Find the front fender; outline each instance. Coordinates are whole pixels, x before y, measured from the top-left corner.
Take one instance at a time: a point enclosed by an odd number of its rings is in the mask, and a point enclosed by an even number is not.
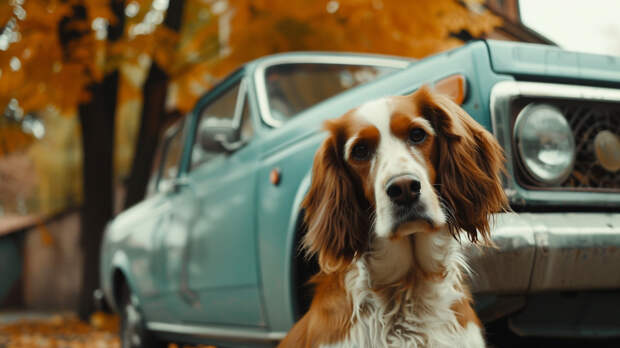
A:
[[[298,309],[297,306],[298,302],[295,295],[295,281],[294,277],[295,265],[295,260],[297,256],[297,253],[301,252],[296,244],[298,243],[297,234],[303,218],[301,204],[311,185],[311,170],[303,178],[301,181],[294,199],[294,203],[292,207],[287,230],[286,247],[285,272],[285,281],[288,286],[287,293],[288,294],[287,305],[293,309],[292,313],[297,313]]]
[[[120,279],[116,275],[119,271],[123,280],[132,292],[133,294],[137,290],[133,279],[130,275],[130,262],[125,252],[121,250],[117,250],[112,257],[107,273],[104,278],[105,280],[102,284],[102,289],[107,302],[114,311],[118,311],[119,291],[121,289],[117,288],[122,285],[118,283]]]

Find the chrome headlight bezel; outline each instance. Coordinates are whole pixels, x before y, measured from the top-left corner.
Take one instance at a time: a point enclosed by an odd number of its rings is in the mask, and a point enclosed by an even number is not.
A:
[[[535,182],[543,186],[552,186],[559,185],[569,177],[574,167],[576,153],[574,135],[570,126],[564,115],[557,107],[546,103],[532,102],[523,108],[517,115],[513,129],[513,138],[516,146],[515,151],[523,168],[525,173]],[[567,162],[557,166],[558,168],[552,173],[548,170],[545,174],[545,163],[528,157],[527,151],[524,147],[523,135],[525,127],[531,126],[531,122],[541,117],[551,117],[555,123],[561,127],[558,129],[550,129],[550,132],[563,135],[568,141],[568,145],[570,153],[569,158]],[[544,112],[548,114],[544,116],[540,114]]]

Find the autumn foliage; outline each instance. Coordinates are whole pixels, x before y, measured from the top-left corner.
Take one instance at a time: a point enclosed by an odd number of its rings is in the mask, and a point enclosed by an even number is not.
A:
[[[92,317],[90,325],[79,320],[74,315],[54,315],[48,318],[31,320],[24,319],[8,324],[0,325],[0,346],[8,348],[58,348],[71,347],[78,348],[95,347],[120,348],[120,343],[117,335],[118,329],[118,317],[101,313],[95,313]]]
[[[364,52],[397,55],[418,58],[458,46],[464,43],[451,35],[465,30],[474,37],[484,37],[501,21],[483,8],[481,0],[458,1],[454,0],[345,0],[338,1],[316,0],[235,0],[215,2],[208,8],[214,19],[207,25],[193,25],[189,33],[185,32],[179,45],[178,56],[172,60],[178,63],[175,75],[180,91],[176,105],[182,110],[187,110],[193,105],[195,98],[207,88],[213,77],[220,77],[246,62],[262,56],[286,51],[309,50]],[[186,12],[186,23],[200,23],[201,9],[198,1],[189,1],[191,10]]]
[[[47,318],[35,319],[22,319],[8,324],[0,325],[0,347],[11,348],[90,348],[94,347],[109,348],[120,348],[121,346],[118,336],[119,320],[117,316],[96,311],[90,318],[88,323],[79,320],[76,316],[69,314],[56,314]],[[167,348],[217,348],[209,345],[190,346],[171,343]]]
[[[272,53],[295,50],[320,50],[370,52],[419,57],[457,46],[463,42],[449,35],[466,29],[474,37],[483,36],[500,23],[498,19],[482,9],[480,1],[430,0],[346,0],[336,1],[314,0],[257,0],[206,1],[188,0],[183,30],[180,37],[160,26],[166,1],[128,1],[130,18],[123,39],[111,44],[105,40],[107,25],[118,20],[109,9],[110,0],[12,0],[1,5],[0,16],[8,44],[0,56],[0,108],[5,107],[13,97],[26,112],[52,106],[67,112],[89,97],[85,88],[89,83],[100,80],[105,72],[127,65],[126,71],[141,65],[140,60],[154,59],[175,77],[178,88],[174,105],[184,111],[191,107],[196,97],[216,79],[246,61]]]

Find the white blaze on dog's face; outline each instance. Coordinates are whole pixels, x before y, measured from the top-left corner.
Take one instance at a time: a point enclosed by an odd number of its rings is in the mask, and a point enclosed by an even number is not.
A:
[[[433,160],[436,151],[434,145],[436,133],[431,124],[421,113],[411,96],[385,98],[369,102],[351,111],[344,117],[351,118],[350,127],[346,130],[347,138],[344,147],[345,160],[357,175],[364,190],[364,194],[375,210],[374,231],[378,237],[396,238],[413,233],[436,230],[445,223],[446,219],[441,207],[438,195],[434,187],[436,176]]]

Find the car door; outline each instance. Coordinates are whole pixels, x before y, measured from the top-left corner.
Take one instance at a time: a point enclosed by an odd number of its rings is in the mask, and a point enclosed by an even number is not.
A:
[[[186,221],[188,243],[186,251],[184,269],[181,277],[180,296],[190,309],[184,315],[184,322],[206,325],[266,326],[262,312],[258,281],[255,217],[257,151],[252,142],[254,125],[246,89],[246,81],[239,77],[221,86],[216,96],[210,95],[206,105],[197,111],[196,128],[188,171],[183,179],[183,191],[192,197],[179,202],[174,208],[181,221]],[[197,219],[187,218],[195,215]]]
[[[184,199],[182,190],[179,190],[179,173],[189,123],[183,118],[167,129],[163,136],[155,161],[153,172],[147,188],[147,198],[141,205],[148,204],[143,210],[148,209],[149,213],[140,220],[140,229],[134,233],[136,236],[134,244],[138,241],[151,245],[145,254],[148,268],[135,272],[135,278],[140,279],[148,279],[148,282],[142,281],[140,285],[149,284],[147,289],[151,289],[148,293],[144,293],[145,297],[142,305],[148,318],[155,321],[166,321],[178,317],[178,311],[166,303],[167,295],[176,292],[180,283],[180,273],[182,269],[182,261],[179,256],[183,251],[183,245],[186,241],[186,233],[182,230],[173,230],[174,216],[174,207],[178,201]],[[132,265],[141,265],[140,259],[134,257]]]

